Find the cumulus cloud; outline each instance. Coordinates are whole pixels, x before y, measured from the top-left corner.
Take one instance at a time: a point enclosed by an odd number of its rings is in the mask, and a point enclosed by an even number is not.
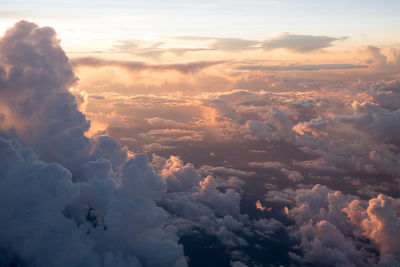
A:
[[[89,129],[90,124],[82,113],[78,111],[75,99],[68,91],[69,87],[73,86],[77,79],[65,54],[60,47],[54,30],[48,27],[40,28],[34,24],[22,21],[7,31],[0,41],[0,67],[2,74],[0,80],[1,85],[0,93],[1,97],[0,105],[7,115],[1,126],[5,131],[12,129],[18,139],[33,148],[47,161],[59,162],[70,168],[74,168],[78,165],[88,160],[87,156],[90,151],[90,140],[83,135]]]
[[[383,53],[383,49],[375,46],[367,46],[365,50],[365,53],[370,57],[368,61],[368,63],[373,63],[379,70],[389,72],[398,72],[400,69],[400,52],[395,48],[391,49],[389,57]]]
[[[206,165],[197,170],[192,164],[185,164],[177,157],[165,158],[154,156],[151,165],[146,155],[132,153],[113,138],[102,132],[86,137],[90,123],[78,109],[77,100],[68,90],[77,80],[53,30],[49,28],[42,28],[32,23],[21,21],[7,31],[0,41],[1,93],[0,164],[0,194],[2,215],[0,221],[0,266],[27,264],[33,266],[51,265],[58,266],[188,266],[183,247],[179,242],[180,237],[200,230],[210,236],[215,236],[233,260],[249,261],[249,257],[242,250],[252,238],[266,239],[282,226],[276,220],[252,220],[240,211],[241,196],[239,192],[243,183],[240,178],[248,177],[251,173],[227,167]],[[171,124],[176,122],[153,117],[149,119],[149,125]]]
[[[10,29],[0,41],[0,207],[4,213],[0,220],[0,265],[25,263],[35,266],[50,263],[54,265],[121,266],[185,266],[190,247],[187,237],[200,236],[218,246],[227,255],[226,264],[247,265],[266,264],[257,255],[276,255],[266,249],[279,247],[284,255],[273,263],[286,264],[341,266],[398,265],[399,220],[398,189],[400,184],[399,131],[399,82],[385,77],[378,81],[330,81],[269,77],[264,77],[261,84],[264,91],[238,90],[184,96],[176,94],[161,97],[141,95],[130,96],[100,92],[84,100],[89,110],[91,100],[103,103],[100,116],[107,114],[109,120],[120,127],[109,128],[122,142],[138,150],[157,150],[162,156],[152,155],[150,164],[146,155],[133,153],[104,132],[85,137],[90,123],[78,109],[77,100],[68,90],[77,80],[53,30],[22,21]],[[322,38],[313,40],[321,45],[308,46],[300,40],[299,52],[305,52],[323,48],[335,41]],[[237,40],[226,40],[232,51],[240,47],[258,45]],[[381,51],[375,51],[376,57],[390,65],[393,60]],[[46,263],[41,255],[51,252]],[[315,185],[316,181],[330,186]],[[266,189],[267,199],[261,198]]]
[[[270,39],[268,39],[262,42],[261,45],[264,49],[268,50],[280,48],[284,48],[296,52],[301,53],[305,53],[321,49],[332,46],[332,43],[336,41],[343,41],[347,39],[347,37],[342,37],[338,38],[325,36],[299,35],[287,33],[282,33],[282,34]]]
[[[243,125],[241,130],[246,134],[247,132],[250,138],[263,139],[271,141],[272,140],[285,140],[290,141],[293,137],[293,130],[292,132],[293,124],[284,112],[274,107],[268,110],[263,116],[266,120],[262,121],[248,120],[245,125]]]
[[[381,194],[375,198],[370,200],[366,209],[364,208],[362,203],[358,200],[353,200],[344,210],[353,224],[361,229],[356,228],[360,234],[369,238],[375,242],[378,246],[381,254],[380,257],[380,263],[384,266],[395,266],[400,264],[400,253],[399,249],[400,239],[399,231],[400,227],[400,218],[391,198]]]
[[[356,196],[342,194],[340,191],[335,191],[319,184],[309,189],[289,190],[285,192],[267,193],[267,200],[276,199],[277,201],[287,200],[292,209],[287,209],[287,215],[295,221],[295,225],[289,229],[290,235],[299,242],[299,246],[303,252],[301,254],[291,252],[290,255],[294,260],[302,264],[315,264],[316,263],[329,266],[368,266],[377,264],[378,266],[398,266],[398,243],[400,239],[397,233],[399,224],[398,210],[396,210],[393,199],[382,194],[368,201],[359,200]],[[373,253],[372,246],[379,250],[379,254]],[[281,195],[281,200],[277,200],[276,194]]]
[[[32,23],[21,21],[7,31],[0,41],[0,65],[3,72],[1,79],[1,107],[7,111],[2,125],[1,150],[1,200],[1,264],[7,266],[25,263],[34,266],[52,265],[57,266],[139,266],[143,265],[154,266],[186,266],[183,249],[179,244],[176,228],[166,225],[167,212],[156,205],[155,201],[164,196],[166,186],[164,180],[152,170],[145,155],[138,155],[128,160],[126,151],[110,136],[98,136],[93,139],[85,137],[84,132],[88,130],[89,124],[84,115],[77,110],[75,99],[67,90],[76,80],[68,60],[61,48],[52,28],[40,28]],[[38,155],[26,146],[38,151]],[[6,138],[17,138],[19,141]]]

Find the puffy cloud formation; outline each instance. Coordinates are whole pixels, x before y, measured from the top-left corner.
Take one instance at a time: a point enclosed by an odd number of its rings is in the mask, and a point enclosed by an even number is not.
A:
[[[0,81],[1,85],[0,94],[0,109],[5,117],[2,123],[1,128],[31,147],[43,157],[46,161],[59,162],[75,171],[75,167],[87,161],[91,146],[89,139],[83,135],[91,126],[83,114],[77,110],[75,99],[67,90],[74,85],[77,79],[65,54],[60,47],[54,30],[48,27],[40,28],[33,24],[22,21],[7,31],[0,41]]]
[[[91,124],[78,109],[77,100],[69,91],[77,80],[53,30],[49,28],[41,28],[32,23],[21,21],[7,31],[0,41],[1,98],[0,137],[0,238],[0,265],[63,266],[187,266],[187,259],[184,255],[184,248],[179,242],[180,237],[193,235],[197,231],[216,237],[227,252],[232,264],[249,262],[250,259],[242,249],[246,248],[250,239],[266,240],[282,226],[278,221],[265,219],[255,220],[240,212],[240,189],[242,183],[239,177],[247,177],[249,173],[231,168],[206,166],[197,169],[191,164],[185,164],[177,157],[163,158],[154,155],[152,165],[145,154],[134,155],[113,138],[100,132],[89,138],[85,136]]]
[[[302,264],[321,264],[325,266],[375,266],[396,266],[400,265],[398,247],[400,240],[398,233],[400,225],[399,209],[393,204],[395,200],[385,195],[380,195],[366,202],[352,195],[345,195],[338,191],[331,190],[324,186],[317,185],[310,189],[289,190],[285,192],[269,192],[266,200],[286,201],[292,208],[287,210],[287,215],[296,222],[289,230],[291,236],[299,243],[302,253],[298,254],[294,252],[289,253],[293,260]],[[375,253],[372,248],[376,245],[379,253]]]
[[[130,119],[129,115],[138,112],[144,121],[140,128],[128,128],[138,147],[149,142],[162,144],[162,149],[153,148],[152,152],[165,156],[167,150],[194,164],[184,164],[172,158],[164,158],[156,169],[164,178],[167,184],[167,196],[159,202],[171,215],[171,223],[178,228],[178,235],[187,236],[194,229],[215,237],[224,244],[233,264],[253,264],[251,260],[258,257],[255,251],[276,246],[282,252],[286,243],[291,245],[281,258],[288,259],[284,262],[262,259],[254,263],[338,266],[397,266],[397,237],[394,233],[398,219],[397,204],[390,208],[389,202],[397,203],[400,171],[398,127],[399,121],[399,106],[396,101],[400,94],[400,87],[395,75],[380,79],[327,81],[285,78],[271,83],[265,78],[266,91],[237,90],[181,96],[174,95],[157,98],[137,96],[121,101],[121,96],[109,99],[110,103],[129,103],[129,109],[118,109],[118,113]],[[368,199],[379,199],[379,194],[385,194],[378,206],[385,207],[384,216],[369,209]],[[274,238],[278,232],[280,243],[271,245],[263,243]],[[236,203],[249,215],[247,219],[237,212]],[[242,185],[229,180],[229,175],[242,178]],[[257,227],[264,218],[267,226],[260,232]],[[254,241],[249,233],[258,238],[265,234],[263,242]],[[268,198],[256,205],[267,190]],[[237,251],[241,251],[241,257],[237,258]],[[181,176],[192,173],[187,179]],[[148,113],[140,112],[145,107]],[[218,176],[224,174],[225,181]],[[221,224],[230,221],[229,226]],[[274,222],[281,225],[274,228]],[[285,238],[286,233],[289,237],[289,242]],[[203,166],[196,170],[194,166]]]
[[[367,61],[374,64],[380,71],[385,71],[391,73],[397,73],[400,69],[400,52],[395,48],[391,48],[390,54],[390,58],[384,54],[383,53],[383,49],[380,48],[375,46],[367,46],[366,51],[367,55],[371,58]]]
[[[159,200],[166,192],[165,181],[150,168],[146,155],[138,155],[127,160],[126,151],[110,136],[98,136],[91,140],[84,136],[90,125],[83,114],[78,111],[75,99],[67,89],[77,81],[66,56],[60,47],[52,28],[40,28],[32,23],[21,21],[6,32],[0,42],[1,90],[1,107],[3,114],[0,143],[1,159],[1,176],[0,183],[1,197],[0,245],[1,265],[60,266],[186,266],[182,245],[178,244],[177,228],[166,224],[168,216],[166,211],[156,205],[155,200]]]
[[[195,95],[170,94],[161,96],[149,95],[126,95],[101,91],[87,97],[72,96],[71,92],[77,80],[53,30],[21,21],[6,32],[0,43],[0,211],[0,265],[25,264],[39,266],[44,265],[43,253],[52,253],[48,260],[52,265],[123,266],[184,266],[196,256],[193,250],[215,249],[228,265],[293,264],[335,266],[398,266],[399,219],[398,190],[400,184],[399,131],[400,86],[395,76],[386,76],[379,80],[315,80],[304,78],[264,77],[258,85],[265,91],[236,90]],[[132,150],[154,152],[150,164],[146,155],[132,153],[112,137],[102,133],[86,136],[90,123],[78,109],[78,103],[84,108],[87,117],[104,119],[98,123],[110,124],[109,132]],[[233,51],[236,46],[256,46],[237,40],[226,40]],[[394,62],[380,52],[382,62]],[[260,200],[267,189],[267,199]]]
[[[248,215],[240,214],[240,201],[241,197],[235,189],[236,183],[228,183],[223,179],[217,179],[221,169],[215,168],[207,168],[207,173],[215,175],[213,176],[209,175],[202,179],[200,174],[205,172],[204,169],[196,169],[192,164],[185,164],[178,158],[172,156],[168,159],[157,156],[153,156],[153,165],[167,183],[167,191],[171,193],[165,195],[159,203],[163,207],[171,214],[170,223],[178,228],[178,233],[182,236],[189,236],[193,235],[193,231],[201,231],[218,238],[232,258],[235,259],[238,253],[243,256],[239,257],[245,262],[249,262],[249,258],[245,256],[247,254],[240,250],[246,248],[250,245],[248,240],[256,238],[263,239],[269,239],[274,232],[282,227],[281,223],[275,220],[263,219],[255,220],[249,219]],[[233,170],[222,170],[226,174],[231,174]],[[244,173],[236,172],[242,175]]]
[[[383,266],[393,266],[400,265],[400,253],[399,249],[400,241],[400,237],[399,233],[400,227],[400,218],[398,215],[399,210],[393,204],[393,199],[382,194],[377,197],[369,201],[367,209],[364,208],[362,203],[358,200],[352,201],[344,210],[347,214],[350,220],[355,226],[361,228],[356,230],[358,230],[360,234],[372,240],[379,247],[381,262]]]

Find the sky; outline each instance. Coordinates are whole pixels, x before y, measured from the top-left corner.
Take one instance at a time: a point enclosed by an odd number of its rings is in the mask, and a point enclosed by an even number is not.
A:
[[[132,37],[152,41],[157,38],[180,36],[197,36],[254,39],[258,40],[268,38],[283,32],[307,35],[325,35],[335,37],[347,36],[349,38],[344,45],[375,45],[400,44],[398,31],[399,19],[397,13],[400,4],[396,1],[313,1],[284,0],[258,1],[138,1],[35,1],[1,1],[0,31],[21,19],[31,20],[41,25],[51,25],[56,28],[67,52],[77,52],[97,49],[106,50],[114,43],[119,40],[131,39]]]
[[[219,266],[400,266],[400,32],[399,1],[334,1],[288,0],[254,1],[0,1],[0,266]]]

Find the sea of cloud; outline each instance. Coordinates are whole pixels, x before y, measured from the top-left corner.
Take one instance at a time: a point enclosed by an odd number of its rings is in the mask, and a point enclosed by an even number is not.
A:
[[[392,67],[389,74],[374,80],[336,83],[300,82],[292,90],[270,91],[237,90],[199,94],[131,95],[107,91],[87,96],[72,88],[79,87],[77,77],[52,28],[21,21],[7,31],[0,41],[0,266],[188,266],[201,266],[195,251],[190,250],[194,242],[205,242],[209,252],[218,244],[222,252],[208,263],[224,258],[220,266],[259,266],[271,264],[330,266],[400,266],[400,153],[400,83],[394,70],[398,63],[389,62],[376,48],[368,48],[384,68]],[[88,119],[107,126],[110,135],[103,131],[86,134],[92,125]],[[285,88],[287,81],[283,79],[278,82]]]

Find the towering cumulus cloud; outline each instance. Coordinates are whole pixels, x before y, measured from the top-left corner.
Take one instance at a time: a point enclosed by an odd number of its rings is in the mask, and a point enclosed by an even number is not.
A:
[[[179,242],[180,237],[200,233],[218,240],[227,256],[227,264],[237,265],[249,260],[245,250],[248,245],[247,239],[264,240],[283,226],[277,221],[265,219],[253,220],[239,212],[241,196],[238,192],[241,182],[237,176],[247,177],[248,173],[225,168],[196,168],[191,164],[185,164],[177,157],[165,158],[154,156],[151,165],[146,155],[140,154],[133,156],[111,136],[98,134],[91,138],[84,136],[91,124],[78,109],[76,100],[69,90],[77,81],[68,59],[60,46],[53,29],[39,27],[32,23],[21,21],[7,31],[0,42],[0,266],[188,266],[183,247]]]
[[[186,266],[182,245],[178,245],[177,228],[167,224],[167,212],[156,205],[155,201],[161,198],[166,191],[166,185],[161,176],[155,174],[144,154],[127,159],[126,151],[110,136],[98,136],[91,140],[84,136],[90,125],[83,114],[78,111],[75,98],[68,90],[77,81],[68,59],[60,46],[53,29],[22,21],[7,31],[0,41],[0,211],[0,266]]]
[[[0,41],[0,105],[4,118],[1,128],[9,133],[13,137],[34,149],[46,161],[62,163],[66,167],[75,168],[87,161],[90,149],[90,142],[83,134],[90,126],[84,115],[78,111],[74,97],[69,93],[68,88],[74,85],[77,80],[66,56],[60,46],[53,28],[40,28],[33,24],[22,21],[7,31]]]

